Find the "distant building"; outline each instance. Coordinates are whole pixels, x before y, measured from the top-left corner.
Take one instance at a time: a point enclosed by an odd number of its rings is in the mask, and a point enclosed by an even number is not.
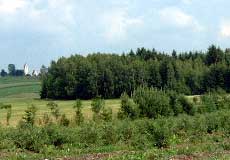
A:
[[[35,70],[33,70],[32,75],[33,76],[39,76],[39,72]]]
[[[29,68],[28,64],[25,64],[24,67],[24,74],[27,75],[29,74]]]

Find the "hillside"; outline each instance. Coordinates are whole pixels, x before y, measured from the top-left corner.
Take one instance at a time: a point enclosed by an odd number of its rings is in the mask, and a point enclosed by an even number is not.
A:
[[[0,80],[0,98],[7,97],[24,97],[24,95],[36,97],[38,97],[40,90],[40,82],[38,79],[25,77],[1,77]]]

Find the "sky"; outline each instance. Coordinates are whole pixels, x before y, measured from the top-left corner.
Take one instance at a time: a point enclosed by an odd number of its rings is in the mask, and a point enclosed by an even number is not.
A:
[[[201,50],[206,50],[212,43],[226,49],[230,47],[230,1],[226,0],[0,0],[0,68],[6,68],[9,63],[16,64],[16,68],[22,68],[24,63],[28,63],[31,69],[39,69],[42,64],[49,65],[52,60],[56,60],[62,56],[68,57],[72,54],[77,54],[86,55],[89,53],[101,52],[108,53],[122,53],[139,47],[154,48],[160,51],[165,51],[170,53],[174,48],[178,51]]]

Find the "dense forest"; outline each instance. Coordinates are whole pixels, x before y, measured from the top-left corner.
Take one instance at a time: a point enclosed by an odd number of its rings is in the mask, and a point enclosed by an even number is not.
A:
[[[73,55],[68,58],[62,57],[56,61],[52,61],[47,74],[42,76],[42,85],[41,98],[62,99],[74,99],[78,98],[83,99],[88,99],[100,96],[103,98],[119,98],[124,91],[130,96],[136,87],[144,86],[167,90],[172,90],[187,95],[193,95],[207,93],[205,92],[216,90],[230,91],[230,50],[228,49],[223,50],[215,45],[211,45],[206,52],[193,51],[182,53],[178,53],[174,50],[171,54],[157,51],[154,49],[150,50],[143,48],[138,48],[135,52],[131,50],[130,52],[122,55],[114,54],[106,54],[98,53],[90,54],[86,57],[79,55]]]

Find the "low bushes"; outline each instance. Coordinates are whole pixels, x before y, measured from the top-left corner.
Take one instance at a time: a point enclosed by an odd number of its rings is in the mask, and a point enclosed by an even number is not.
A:
[[[194,97],[191,99],[183,95],[179,95],[179,94],[173,91],[167,91],[144,87],[139,87],[133,92],[131,99],[125,92],[121,97],[121,108],[118,114],[118,118],[129,118],[134,119],[146,117],[156,119],[163,117],[178,116],[179,114],[183,114],[194,115],[200,113],[208,113],[218,111],[224,109],[230,109],[230,98],[227,94],[211,93],[207,94],[200,97]]]
[[[141,119],[132,121],[127,119],[119,121],[97,123],[92,121],[83,123],[79,126],[71,127],[63,127],[55,124],[51,124],[41,127],[32,126],[31,124],[25,125],[25,124],[18,127],[4,130],[0,130],[0,140],[4,139],[5,141],[9,141],[9,144],[13,144],[18,148],[29,150],[35,152],[41,152],[45,146],[51,146],[61,148],[66,144],[80,147],[81,148],[110,145],[117,145],[140,149],[145,149],[151,147],[156,147],[160,148],[169,146],[172,143],[174,143],[175,139],[180,138],[187,137],[191,135],[202,134],[207,134],[216,132],[220,132],[230,135],[230,111],[225,110],[216,112],[193,116],[185,115],[181,115],[177,117],[161,118],[156,120],[148,119]]]

